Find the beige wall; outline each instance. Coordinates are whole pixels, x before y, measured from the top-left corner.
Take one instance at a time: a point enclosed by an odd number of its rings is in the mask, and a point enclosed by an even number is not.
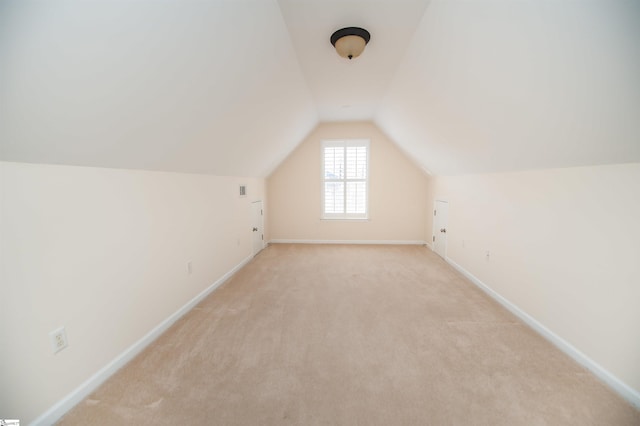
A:
[[[222,276],[251,255],[250,201],[264,197],[264,180],[256,179],[156,172],[10,163],[0,163],[1,225],[1,284],[0,335],[3,341],[0,368],[0,412],[4,417],[20,419],[27,424],[69,393]],[[48,333],[60,326],[66,326],[69,347],[54,355],[50,347]],[[239,183],[248,184],[248,197],[238,198]],[[186,264],[192,260],[193,274],[188,276]]]
[[[629,164],[498,174],[488,174],[438,178],[434,198],[449,200],[448,257],[632,388],[640,389],[640,164]],[[485,255],[488,249],[491,253],[488,260]]]
[[[414,164],[371,123],[327,123],[319,125],[277,169],[267,178],[267,189],[269,201],[268,227],[270,240],[311,240],[424,241],[427,227],[427,198],[429,177]],[[369,221],[347,221],[321,220],[321,141],[325,139],[348,139],[364,138],[370,140],[370,197],[369,201],[370,217]]]

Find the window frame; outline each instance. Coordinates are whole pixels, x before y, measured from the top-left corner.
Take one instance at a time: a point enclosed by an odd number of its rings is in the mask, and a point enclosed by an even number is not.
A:
[[[360,139],[327,139],[321,141],[321,220],[369,221],[369,210],[370,156],[370,139],[358,138]],[[346,148],[351,147],[366,147],[366,179],[347,178],[346,170],[342,179],[325,179],[325,147],[344,147],[345,163],[346,166],[346,157],[347,153]],[[344,182],[344,213],[325,213],[325,192],[326,182]],[[365,213],[347,213],[346,205],[347,201],[346,193],[348,182],[362,182],[365,182]]]

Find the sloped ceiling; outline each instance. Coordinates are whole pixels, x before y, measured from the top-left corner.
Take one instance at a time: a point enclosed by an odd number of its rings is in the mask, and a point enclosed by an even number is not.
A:
[[[428,4],[428,0],[389,0],[379,1],[335,0],[322,1],[314,0],[278,0],[305,78],[310,89],[321,121],[353,121],[372,120],[407,49]],[[362,56],[350,61],[340,57],[329,41],[331,34],[338,29],[351,26],[363,27],[371,33],[371,39]]]
[[[375,118],[376,123],[427,169],[436,174],[456,174],[591,165],[640,161],[640,2],[631,0],[573,1],[539,0],[506,1],[501,0],[461,1],[432,1],[426,12]]]
[[[9,0],[0,3],[0,156],[1,160],[266,177],[320,121],[372,120],[424,169],[435,174],[454,174],[615,163],[640,161],[640,2],[633,0],[589,0],[565,2],[554,0],[278,0],[56,1]],[[352,61],[338,57],[329,42],[330,33],[344,26],[363,26],[373,35],[363,55]]]
[[[3,160],[248,176],[264,176],[280,162],[317,123],[317,113],[302,74],[278,5],[272,1],[200,1],[190,0],[146,1],[15,0],[0,3],[0,133]]]

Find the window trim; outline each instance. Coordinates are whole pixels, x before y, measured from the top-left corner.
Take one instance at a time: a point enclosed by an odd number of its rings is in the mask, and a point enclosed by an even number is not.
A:
[[[321,212],[320,216],[321,220],[325,220],[361,222],[369,221],[370,213],[369,214],[370,164],[370,140],[363,138],[351,139],[326,139],[322,140],[320,145],[321,157]],[[347,179],[345,174],[345,178],[340,180],[332,180],[335,181],[341,181],[345,182],[345,190],[347,181],[364,181],[366,198],[365,207],[365,213],[346,213],[346,193],[345,196],[345,213],[325,213],[325,184],[327,181],[325,178],[325,147],[366,147],[366,179]]]

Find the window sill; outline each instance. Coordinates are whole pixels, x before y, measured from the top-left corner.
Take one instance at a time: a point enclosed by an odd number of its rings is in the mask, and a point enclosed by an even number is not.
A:
[[[336,222],[340,221],[347,222],[369,222],[372,220],[369,218],[320,218],[320,221]]]

